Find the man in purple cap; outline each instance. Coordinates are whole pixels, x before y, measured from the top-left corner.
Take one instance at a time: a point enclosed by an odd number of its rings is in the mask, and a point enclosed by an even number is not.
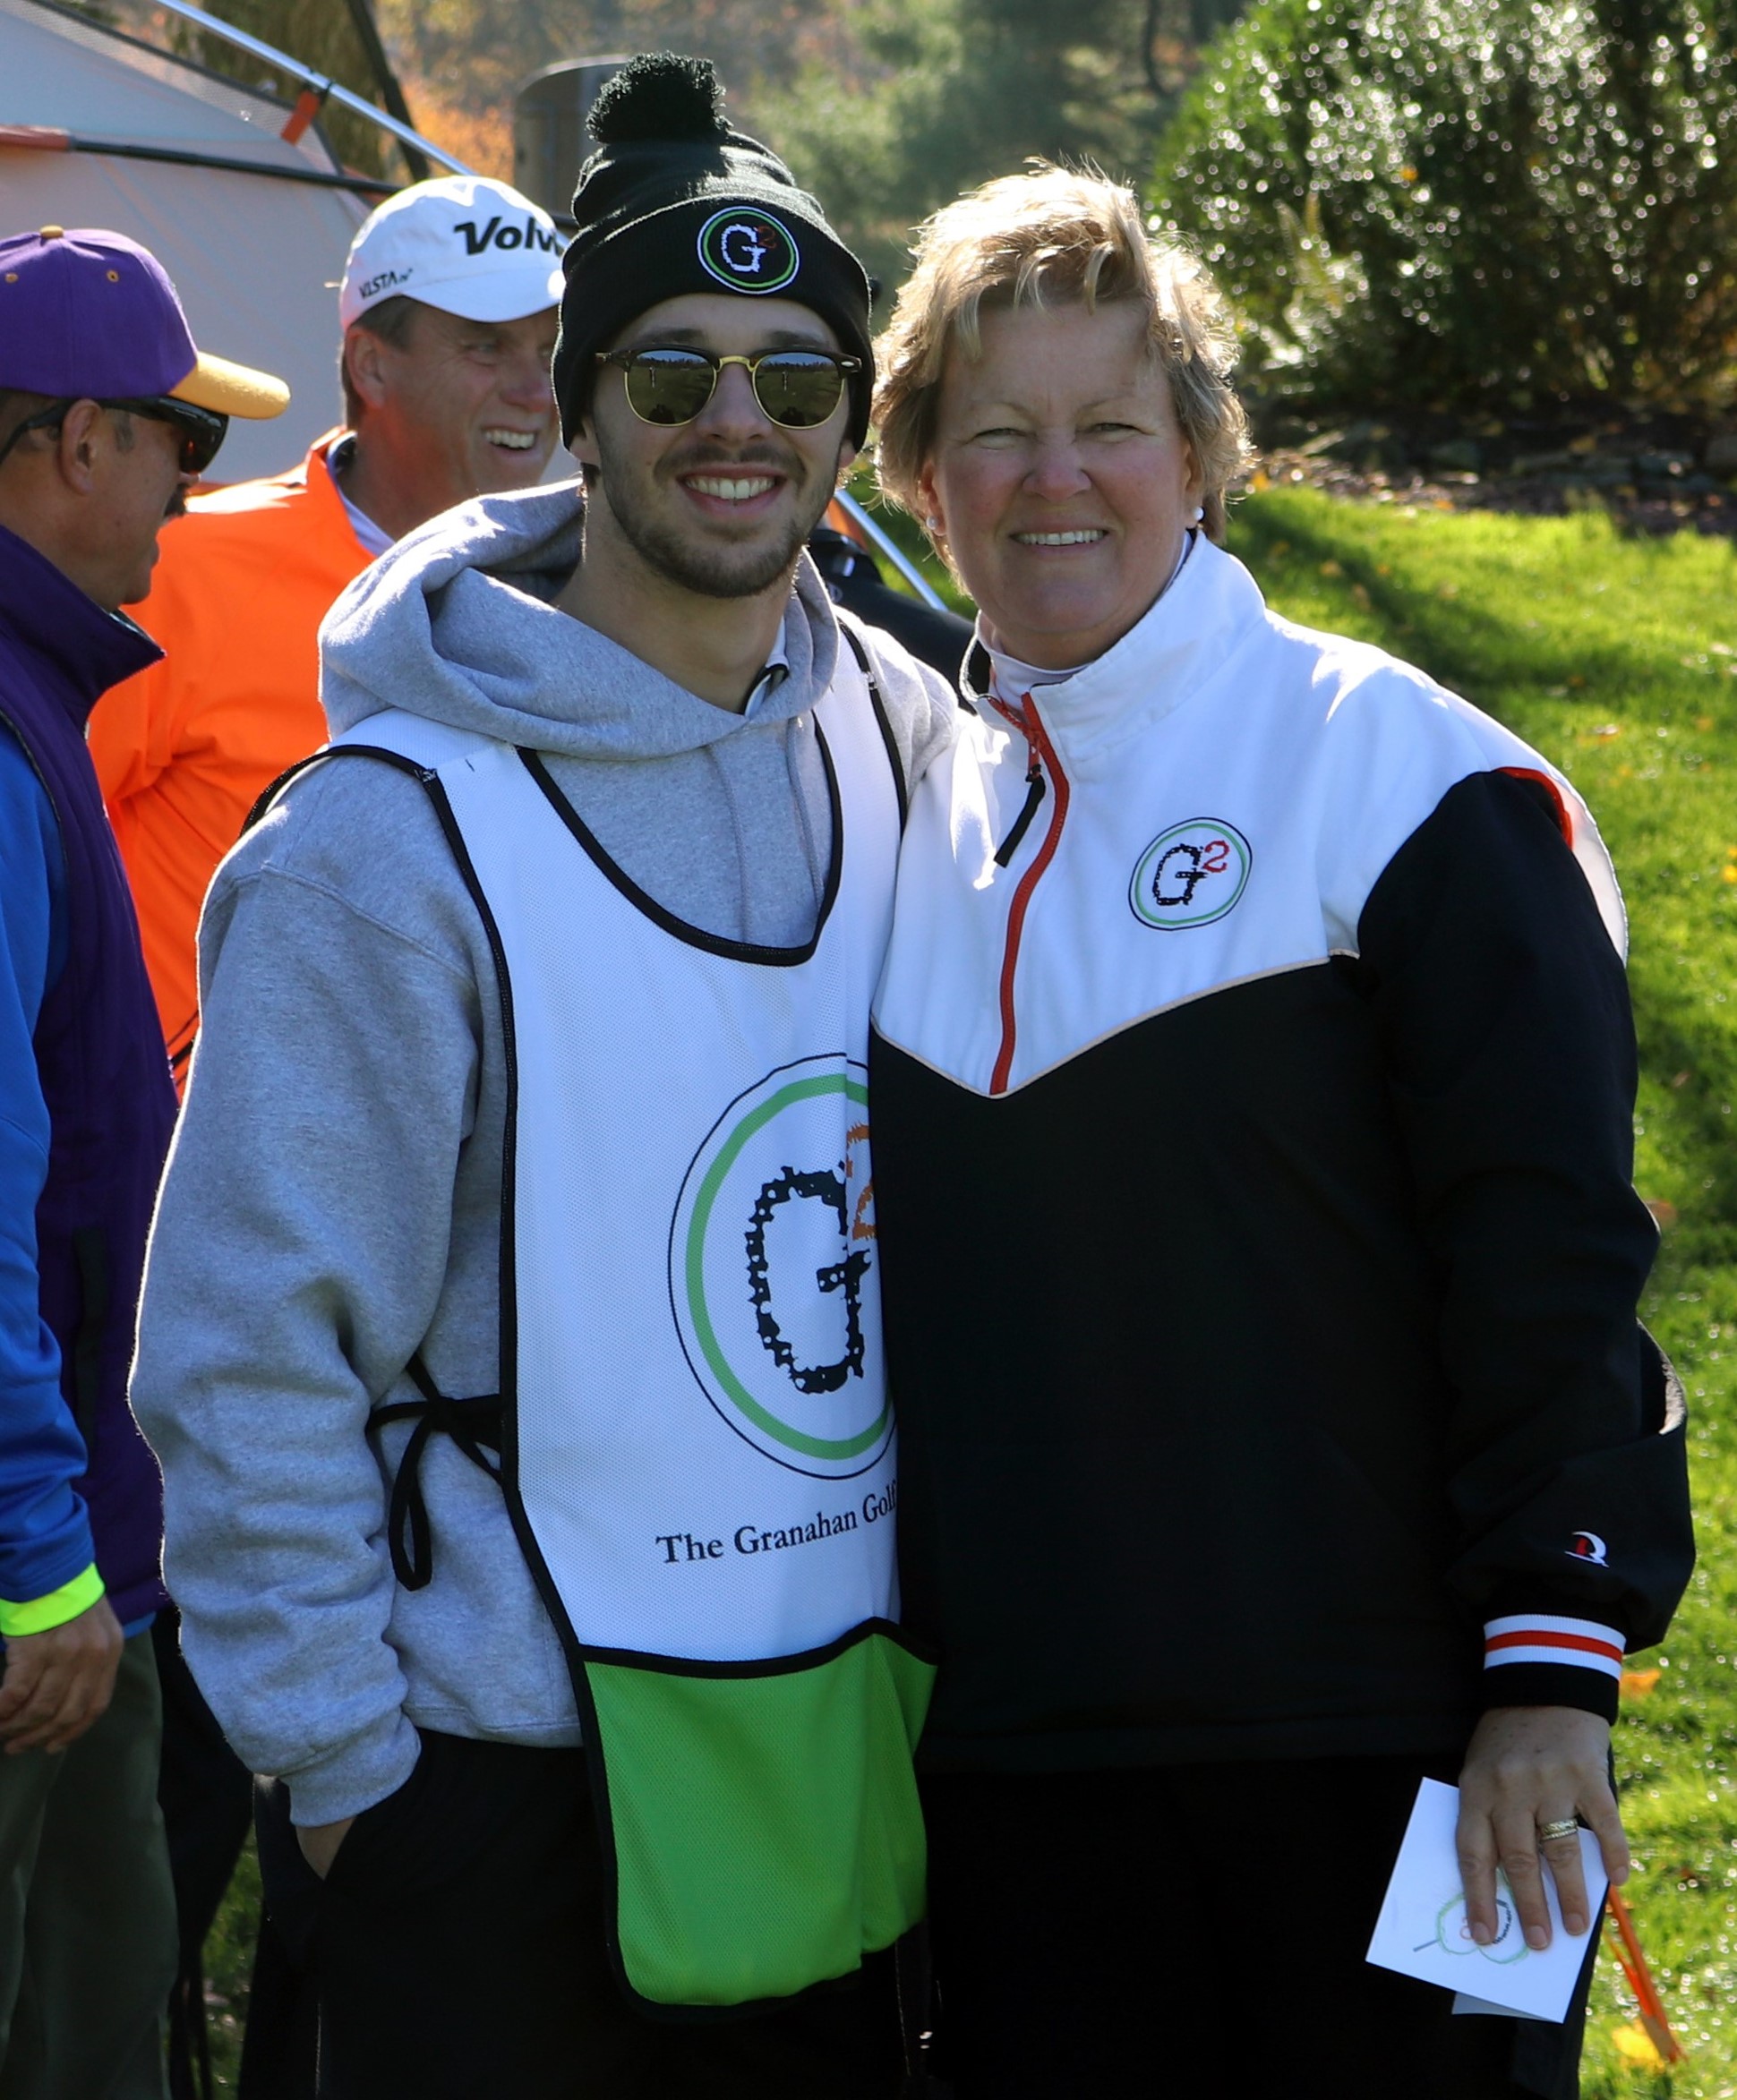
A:
[[[160,653],[117,608],[148,592],[158,531],[216,453],[231,414],[272,416],[288,399],[280,382],[198,353],[170,281],[150,253],[116,234],[47,228],[0,241],[0,2087],[10,2100],[131,2100],[164,2092],[159,2019],[175,1964],[175,1912],[157,1799],[158,1695],[148,1628],[159,1602],[160,1477],[127,1406],[125,1387],[144,1241],[175,1106],[132,905],[83,738],[96,697]]]

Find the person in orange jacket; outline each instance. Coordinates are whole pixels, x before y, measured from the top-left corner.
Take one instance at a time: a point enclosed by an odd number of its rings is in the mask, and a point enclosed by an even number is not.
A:
[[[203,893],[260,794],[277,776],[326,740],[318,693],[318,624],[343,588],[389,544],[437,513],[473,496],[532,486],[542,477],[558,437],[549,377],[560,286],[560,237],[549,216],[504,183],[464,175],[417,184],[381,205],[356,234],[339,290],[345,421],[286,474],[203,493],[164,534],[151,598],[140,618],[166,659],[112,690],[92,717],[89,744],[134,894],[149,972],[177,1085],[184,1083],[197,1027],[195,935]]]

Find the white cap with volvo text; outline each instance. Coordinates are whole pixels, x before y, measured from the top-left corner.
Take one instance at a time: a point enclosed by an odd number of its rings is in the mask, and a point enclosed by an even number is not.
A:
[[[367,218],[352,244],[340,286],[339,316],[345,329],[387,297],[406,296],[472,321],[503,321],[523,318],[559,304],[563,283],[560,262],[564,242],[549,214],[507,184],[480,176],[449,176],[417,184],[392,196]]]

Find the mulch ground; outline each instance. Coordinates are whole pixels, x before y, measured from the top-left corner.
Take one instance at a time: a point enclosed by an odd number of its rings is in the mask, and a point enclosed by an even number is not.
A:
[[[1356,500],[1447,509],[1488,508],[1529,516],[1560,516],[1593,508],[1607,510],[1623,530],[1655,536],[1685,530],[1737,537],[1737,431],[1688,415],[1599,409],[1541,416],[1467,420],[1447,417],[1314,419],[1255,413],[1261,460],[1245,486],[1310,485]]]

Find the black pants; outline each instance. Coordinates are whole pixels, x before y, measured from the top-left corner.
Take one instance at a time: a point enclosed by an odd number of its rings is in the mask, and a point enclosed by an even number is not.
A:
[[[1363,1959],[1420,1778],[1456,1779],[1454,1769],[1414,1759],[1370,1758],[1026,1776],[946,1775],[925,1781],[939,2045],[937,2068],[963,2100],[1148,2100],[1186,2093],[1226,2100],[1462,2100],[1573,2099],[1590,1957],[1565,2027],[1452,2013],[1448,1992],[1369,1966]]]
[[[227,1744],[192,1677],[179,1647],[179,1613],[171,1606],[159,1611],[151,1630],[163,1700],[162,1755],[158,1790],[167,1840],[177,1914],[178,1969],[169,2007],[170,2089],[175,2100],[193,2100],[196,2091],[210,2089],[204,2002],[203,1949],[243,1848],[252,1816],[252,1778]]]
[[[174,1882],[179,1941],[178,1971],[169,2003],[168,2069],[171,2100],[193,2100],[213,2090],[204,2000],[204,1948],[253,1822],[254,1778],[229,1746],[188,1669],[179,1645],[180,1616],[172,1605],[159,1612],[151,1630],[163,1699],[162,1758],[158,1784]],[[314,2047],[310,1981],[290,1962],[269,1921],[261,1924],[252,1963],[244,2048],[238,2086],[239,2100],[313,2100]]]
[[[691,2092],[713,2100],[897,2100],[904,2061],[891,1956],[871,1958],[860,1976],[813,1992],[774,2012],[695,2023],[654,2021],[632,2010],[612,1976],[604,1947],[603,1868],[581,1753],[506,1746],[426,1732],[419,1765],[403,1788],[358,1818],[322,1884],[290,1842],[284,1788],[275,1788],[261,1837],[267,1902],[293,1950],[311,1942],[320,1998],[321,2100],[674,2100]]]

